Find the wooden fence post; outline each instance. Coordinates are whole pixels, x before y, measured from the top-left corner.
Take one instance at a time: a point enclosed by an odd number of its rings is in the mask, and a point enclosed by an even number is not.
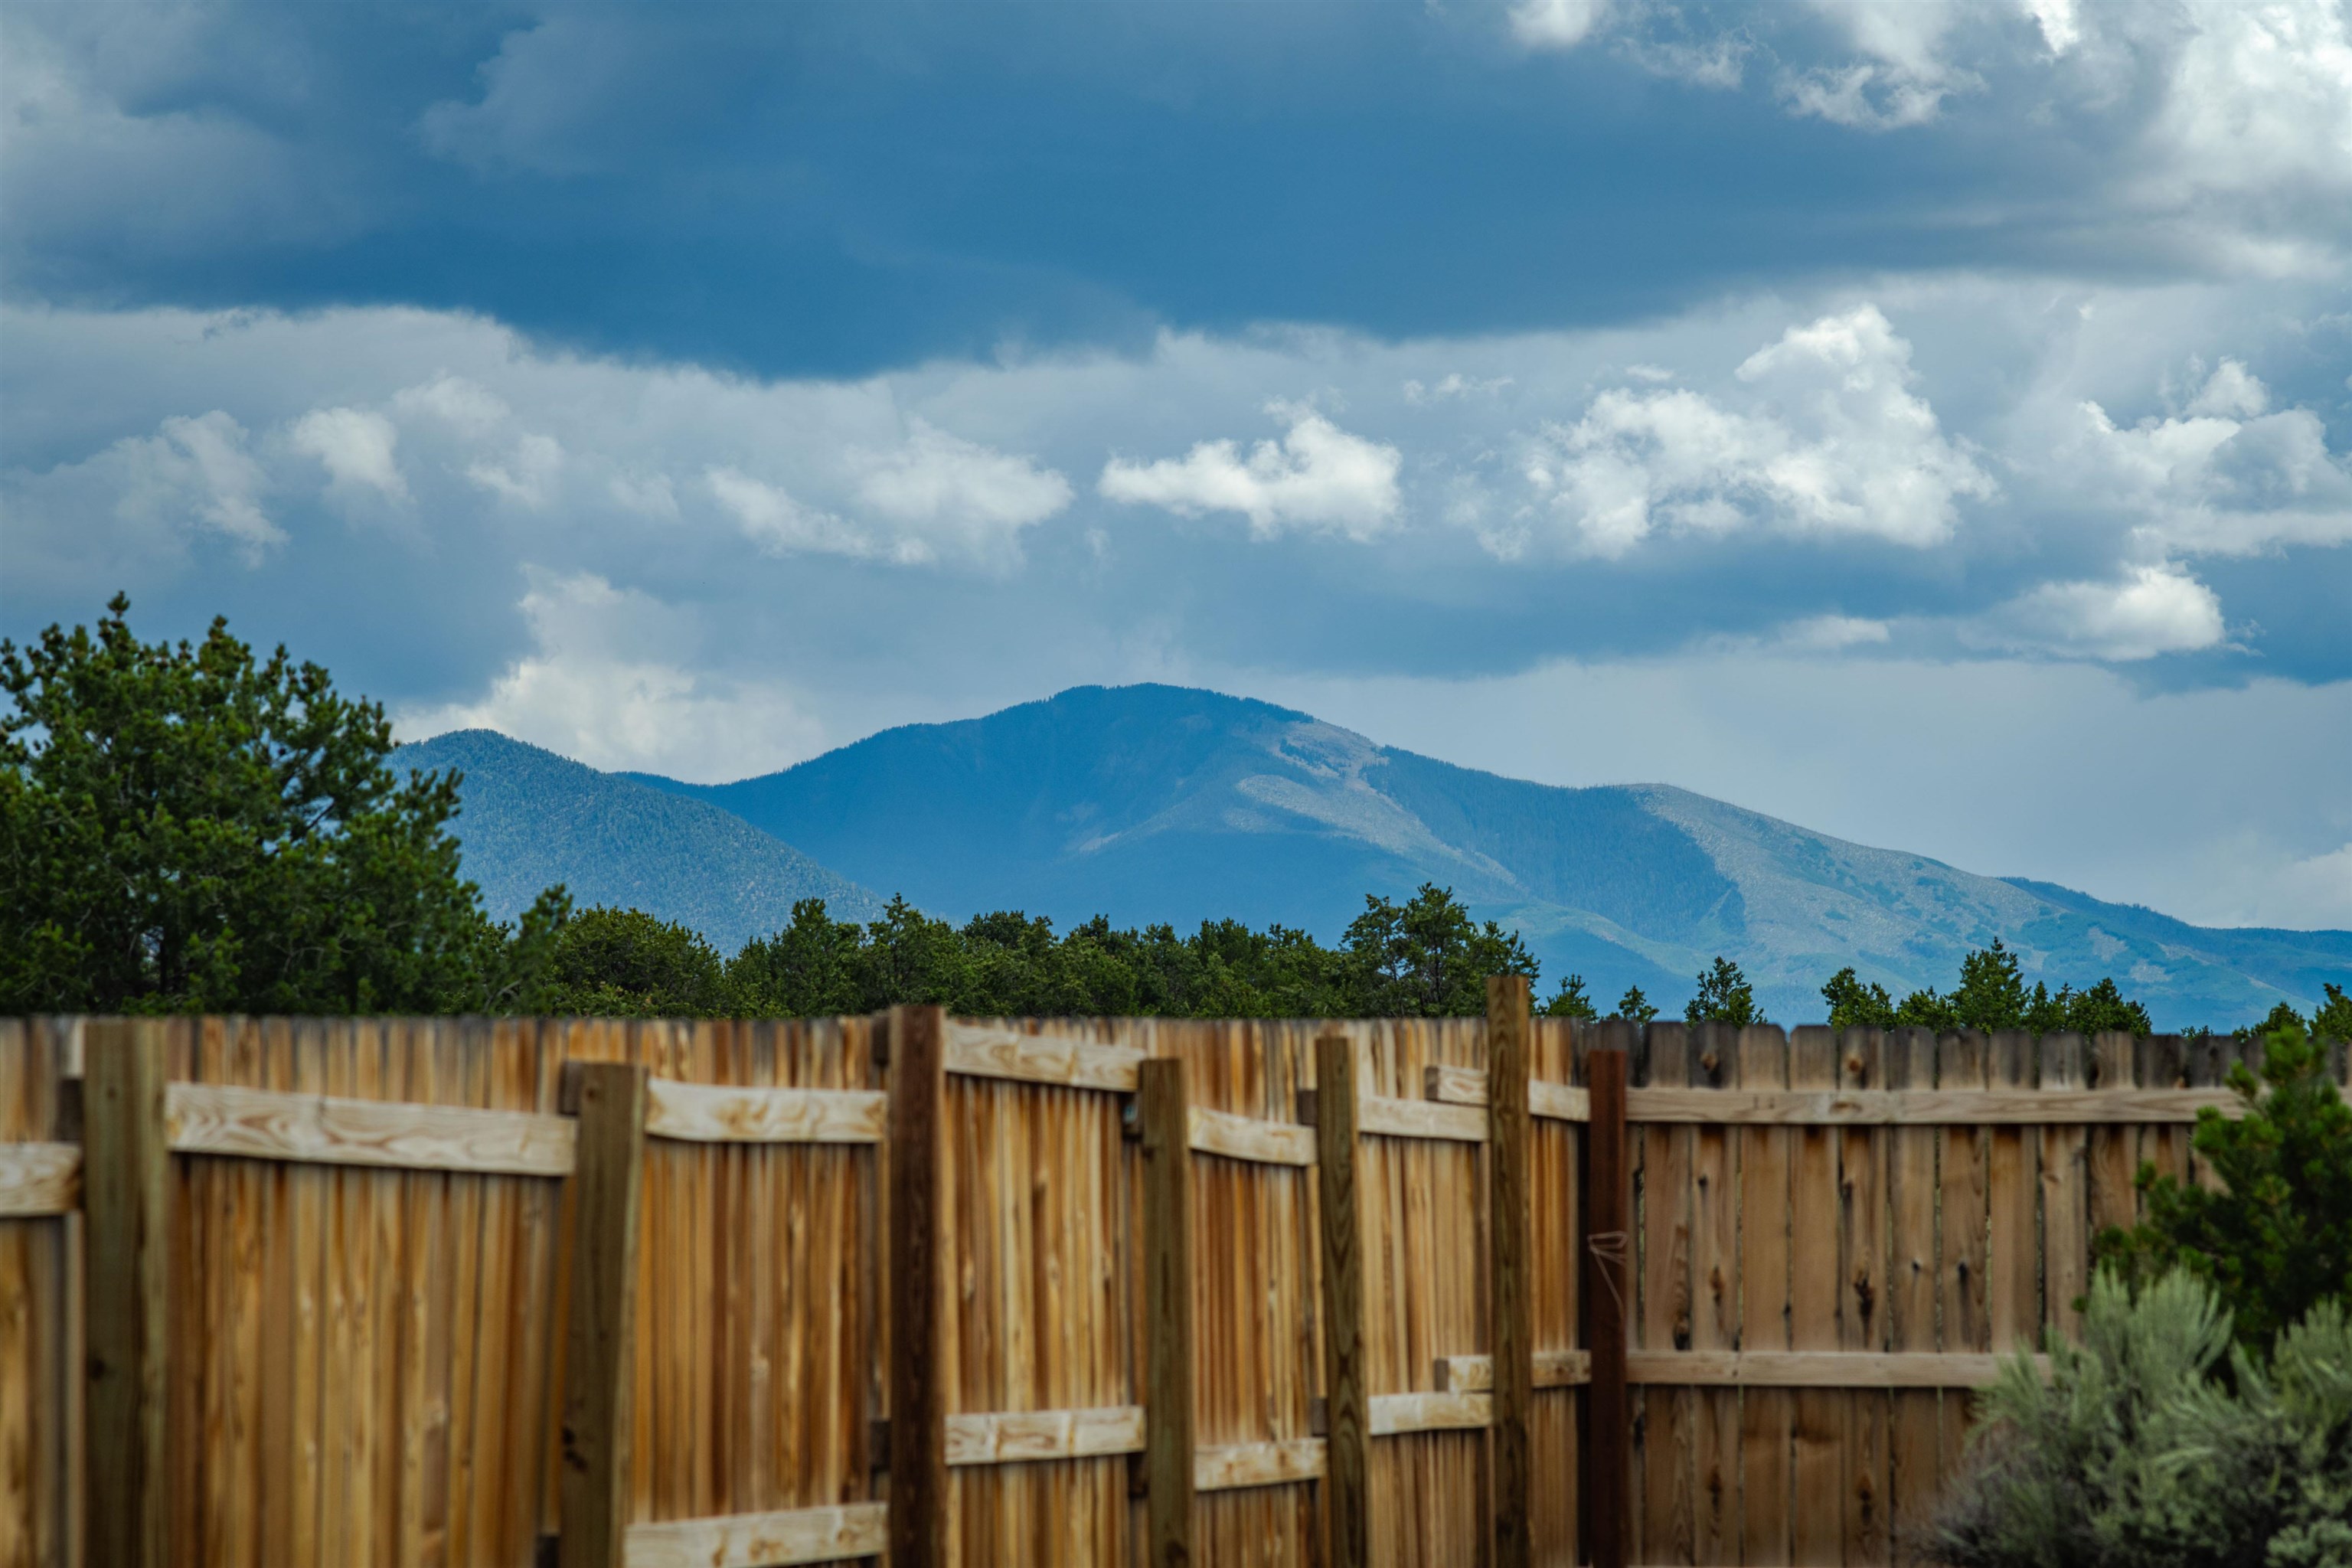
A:
[[[563,1568],[623,1568],[628,1522],[635,1316],[647,1075],[645,1066],[614,1060],[568,1063],[578,1122],[574,1174],[574,1225],[563,1399],[559,1561]]]
[[[1630,1406],[1627,1385],[1625,1293],[1631,1289],[1631,1246],[1627,1164],[1627,1062],[1624,1051],[1593,1050],[1586,1058],[1591,1118],[1586,1144],[1587,1255],[1584,1261],[1590,1373],[1585,1460],[1586,1532],[1591,1568],[1625,1568],[1630,1466]]]
[[[1154,1058],[1139,1064],[1139,1081],[1144,1190],[1143,1217],[1148,1365],[1145,1400],[1148,1552],[1149,1568],[1186,1568],[1193,1562],[1194,1351],[1192,1219],[1192,1157],[1185,1064],[1180,1058]]]
[[[1329,1538],[1327,1568],[1364,1568],[1371,1560],[1369,1472],[1370,1416],[1369,1352],[1365,1338],[1365,1268],[1359,1194],[1359,1085],[1355,1045],[1349,1037],[1334,1032],[1316,1041],[1317,1100],[1325,1355],[1327,1497]]]
[[[170,1562],[167,1430],[170,1279],[170,1160],[165,1121],[165,1022],[155,1019],[89,1023],[85,1037],[83,1209],[87,1229],[86,1349],[86,1559],[89,1568],[166,1568]]]
[[[1491,976],[1487,985],[1487,1068],[1489,1127],[1490,1343],[1493,1367],[1491,1445],[1493,1561],[1496,1568],[1530,1568],[1532,1562],[1532,1464],[1533,1340],[1529,1079],[1532,1058],[1528,982],[1522,974]]]
[[[939,1006],[903,1006],[891,1010],[888,1071],[890,1339],[887,1381],[888,1536],[890,1568],[945,1568],[950,1486],[946,1460],[945,1288],[950,1267],[945,1249],[944,1142],[946,1135],[945,1016]]]

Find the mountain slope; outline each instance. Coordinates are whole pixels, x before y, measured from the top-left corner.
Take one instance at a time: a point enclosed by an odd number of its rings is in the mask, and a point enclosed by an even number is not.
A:
[[[1403,893],[1425,879],[1449,886],[1481,913],[1519,927],[1552,977],[1580,970],[1605,1002],[1633,983],[1675,1005],[1699,967],[1719,952],[1744,964],[1775,1018],[1816,1018],[1821,981],[1848,963],[1896,992],[1953,984],[1961,954],[1999,936],[2021,949],[2032,977],[2082,985],[2112,973],[2169,1025],[2245,1022],[2284,997],[2305,1006],[2352,966],[2352,933],[2210,931],[2047,886],[1973,875],[1918,856],[1854,845],[1666,785],[1565,789],[1498,777],[1388,748],[1300,712],[1211,692],[1142,685],[1076,689],[973,721],[890,730],[779,773],[719,786],[639,781],[727,809],[859,880],[957,920],[987,909],[1018,908],[1067,923],[1104,912],[1121,924],[1231,916],[1337,935],[1370,892]]]
[[[482,887],[486,905],[496,918],[511,920],[551,883],[566,883],[577,908],[601,904],[637,907],[700,930],[725,954],[787,922],[793,900],[817,896],[843,918],[867,919],[880,911],[875,895],[723,809],[597,770],[488,731],[465,731],[400,747],[392,759],[397,768],[462,771],[463,810],[454,827],[462,843],[465,873]]]

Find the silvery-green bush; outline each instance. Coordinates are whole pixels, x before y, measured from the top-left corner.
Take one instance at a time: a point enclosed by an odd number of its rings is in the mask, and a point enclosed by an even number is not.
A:
[[[2118,1278],[2103,1270],[2088,1297],[2083,1344],[2053,1343],[2047,1380],[2022,1356],[2006,1366],[1990,1391],[1968,1468],[1918,1547],[1923,1556],[1960,1568],[2352,1568],[2352,1330],[2341,1301],[2325,1301],[2279,1336],[2267,1365],[2232,1347],[2230,1319],[2208,1283],[2179,1270],[2135,1293]]]

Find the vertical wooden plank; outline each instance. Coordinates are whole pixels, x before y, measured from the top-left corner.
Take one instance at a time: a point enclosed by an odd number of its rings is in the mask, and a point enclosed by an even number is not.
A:
[[[164,1124],[165,1024],[159,1019],[89,1023],[85,1038],[83,1210],[88,1229],[87,1256],[85,1548],[88,1568],[169,1568],[166,1352],[171,1309],[169,1157]]]
[[[950,1498],[944,1442],[950,1369],[943,1299],[948,1271],[943,1147],[946,1135],[945,1017],[940,1007],[893,1008],[889,1024],[888,1284],[890,1301],[887,1405],[889,1561],[893,1568],[946,1568]]]
[[[633,1412],[631,1404],[639,1212],[643,1176],[646,1069],[632,1063],[580,1063],[576,1070],[579,1122],[574,1184],[574,1223],[562,1443],[562,1568],[622,1568],[625,1553]]]
[[[1534,1356],[1531,1131],[1528,1103],[1533,1051],[1528,982],[1523,975],[1490,976],[1487,987],[1489,1315],[1494,1373],[1491,1437],[1492,1558],[1494,1568],[1533,1568],[1533,1360]]]
[[[1938,1262],[1936,1236],[1937,1132],[1923,1126],[1892,1129],[1887,1165],[1887,1201],[1890,1215],[1886,1310],[1887,1349],[1893,1352],[1932,1352],[1937,1348],[1937,1294]],[[1889,1431],[1890,1514],[1896,1563],[1916,1562],[1914,1543],[1936,1507],[1938,1480],[1939,1394],[1932,1390],[1905,1390],[1893,1394]],[[1932,1032],[1919,1027],[1891,1030],[1883,1043],[1883,1083],[1891,1090],[1929,1090],[1936,1083],[1936,1044]]]
[[[1147,1321],[1146,1440],[1148,1563],[1151,1568],[1191,1568],[1193,1554],[1194,1345],[1192,1219],[1192,1179],[1185,1064],[1180,1058],[1154,1058],[1140,1064],[1139,1091],[1143,1166],[1143,1235]]]
[[[1583,1494],[1587,1503],[1586,1531],[1591,1568],[1626,1568],[1631,1408],[1626,1381],[1627,1297],[1633,1282],[1628,1256],[1631,1226],[1626,1116],[1627,1061],[1622,1049],[1595,1049],[1585,1059],[1591,1115],[1587,1130],[1585,1178],[1587,1252],[1584,1261],[1590,1374]]]
[[[1838,1349],[1848,1352],[1882,1352],[1886,1349],[1886,1261],[1885,1163],[1893,1133],[1880,1128],[1841,1129],[1839,1157],[1841,1291],[1838,1310]],[[1890,1562],[1888,1450],[1891,1400],[1886,1393],[1858,1390],[1846,1394],[1843,1559],[1847,1563],[1877,1565]],[[1848,1029],[1839,1038],[1839,1085],[1842,1090],[1870,1091],[1884,1088],[1884,1037],[1876,1029]]]
[[[1790,1348],[1790,1182],[1793,1145],[1790,1129],[1750,1127],[1741,1133],[1741,1274],[1744,1297],[1741,1349],[1779,1352]],[[1790,1539],[1789,1510],[1795,1404],[1789,1390],[1748,1389],[1742,1393],[1743,1561],[1752,1565],[1785,1564],[1790,1561]],[[1743,1026],[1739,1037],[1740,1072],[1744,1089],[1772,1090],[1789,1086],[1789,1050],[1785,1033],[1777,1026]]]
[[[2109,1125],[2087,1130],[2088,1221],[2095,1237],[2110,1228],[2130,1229],[2137,1221],[2135,1132],[2129,1126]],[[2090,1082],[2101,1089],[2130,1089],[2136,1084],[2134,1037],[2126,1032],[2114,1031],[2095,1035],[2090,1047]]]
[[[1790,1348],[1802,1352],[1837,1349],[1841,1300],[1839,1131],[1822,1125],[1799,1129],[1790,1191]],[[1832,1568],[1842,1561],[1846,1414],[1854,1394],[1846,1390],[1806,1389],[1796,1394],[1792,1452],[1793,1508],[1790,1516],[1791,1561],[1802,1568]],[[1838,1044],[1834,1032],[1823,1026],[1795,1028],[1790,1043],[1791,1089],[1831,1089],[1839,1085]]]
[[[1982,1127],[1950,1127],[1943,1130],[1939,1160],[1938,1285],[1940,1350],[1982,1353],[1992,1349],[1987,1299],[1987,1131]],[[1972,1031],[1943,1036],[1937,1046],[1938,1089],[1979,1089],[1987,1086],[1986,1037]],[[1952,1476],[1960,1465],[1969,1413],[1969,1396],[1948,1389],[1941,1400],[1942,1430],[1938,1446],[1940,1475]]]
[[[1674,1351],[1690,1348],[1693,1292],[1691,1261],[1693,1127],[1654,1123],[1640,1129],[1641,1301],[1635,1327],[1637,1342],[1646,1351]],[[1696,1391],[1687,1387],[1650,1386],[1639,1394],[1639,1450],[1633,1472],[1641,1500],[1633,1519],[1638,1534],[1628,1549],[1644,1564],[1675,1564],[1694,1562],[1693,1452]],[[1689,1083],[1690,1035],[1685,1024],[1659,1021],[1646,1028],[1645,1073],[1635,1071],[1648,1088],[1685,1088]]]
[[[1370,1351],[1365,1330],[1366,1294],[1358,1131],[1359,1071],[1355,1047],[1349,1037],[1334,1032],[1316,1039],[1318,1140],[1324,1342],[1327,1457],[1328,1568],[1367,1568],[1372,1557],[1370,1485]]]
[[[1693,1302],[1691,1348],[1701,1351],[1735,1352],[1740,1343],[1738,1197],[1735,1153],[1728,1130],[1719,1123],[1695,1129],[1693,1164]],[[1701,1564],[1738,1563],[1740,1551],[1740,1394],[1738,1389],[1702,1389],[1696,1393],[1694,1494],[1694,1559]],[[1738,1030],[1730,1025],[1699,1025],[1694,1041],[1693,1086],[1723,1089],[1738,1085]]]
[[[2200,1035],[2185,1044],[2186,1087],[2196,1089],[2220,1089],[2225,1087],[2229,1066],[2237,1058],[2237,1042],[2230,1036]],[[2193,1126],[2186,1131],[2187,1153],[2194,1183],[2208,1191],[2221,1191],[2225,1184],[2210,1161],[2195,1152]]]
[[[1994,1351],[2035,1347],[2042,1321],[2036,1226],[2039,1141],[2020,1126],[2010,1124],[1994,1129],[1989,1164],[1990,1317]],[[2030,1088],[2036,1079],[2034,1039],[2022,1030],[2004,1030],[1991,1037],[1990,1085],[1999,1089]]]
[[[2042,1270],[2045,1291],[2045,1322],[2070,1338],[2079,1335],[2080,1315],[2075,1305],[2088,1291],[2091,1240],[2086,1134],[2079,1126],[2045,1126],[2041,1132]],[[2087,1062],[2084,1038],[2072,1033],[2049,1036],[2041,1041],[2039,1078],[2044,1090],[2079,1090],[2086,1086]]]
[[[2167,1089],[2186,1087],[2186,1049],[2181,1036],[2171,1034],[2147,1036],[2137,1042],[2136,1053],[2139,1087]],[[2139,1142],[2140,1162],[2156,1164],[2158,1173],[2185,1183],[2189,1176],[2189,1128],[2179,1125],[2156,1125],[2142,1128]]]

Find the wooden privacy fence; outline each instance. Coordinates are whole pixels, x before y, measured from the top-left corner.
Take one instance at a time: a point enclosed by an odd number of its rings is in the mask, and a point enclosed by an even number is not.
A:
[[[972,1023],[912,1008],[878,1017],[775,1023],[462,1019],[0,1020],[0,1563],[769,1565],[883,1556],[897,1563],[1888,1563],[1958,1458],[1968,1401],[2001,1353],[2070,1325],[2095,1226],[2133,1217],[2140,1160],[2200,1180],[2186,1134],[2236,1047],[2228,1041],[1587,1026],[1528,1017],[1524,984],[1498,981],[1486,1021]]]

